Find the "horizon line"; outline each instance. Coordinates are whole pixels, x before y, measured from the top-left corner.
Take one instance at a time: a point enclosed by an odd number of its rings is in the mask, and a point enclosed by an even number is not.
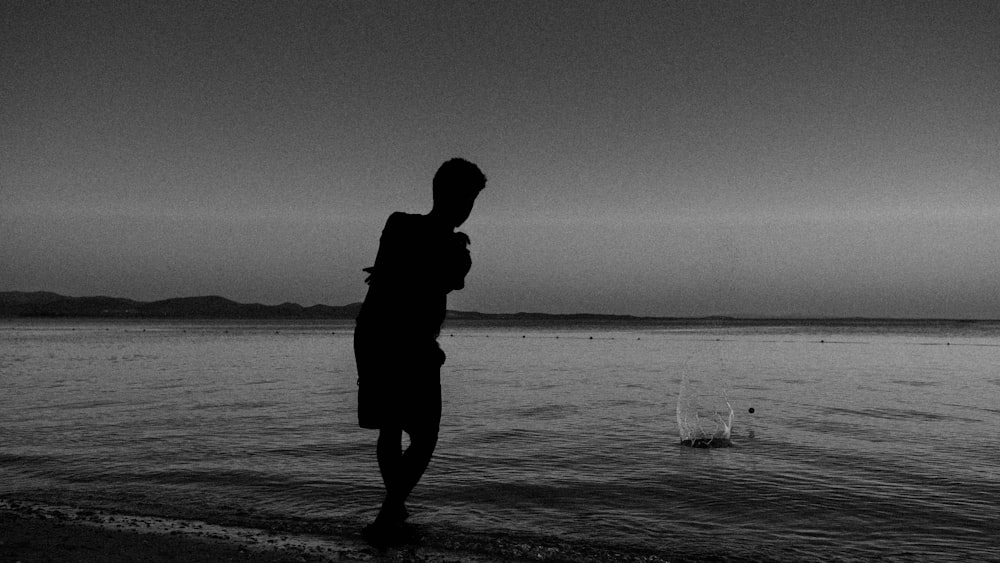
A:
[[[446,312],[461,315],[478,315],[500,317],[525,317],[529,316],[565,318],[576,317],[643,320],[652,321],[658,320],[671,321],[697,320],[706,321],[714,320],[747,321],[862,321],[907,322],[923,321],[928,322],[1000,322],[1000,318],[932,317],[878,316],[849,315],[845,316],[800,314],[795,315],[735,314],[713,314],[694,316],[660,315],[643,315],[627,313],[600,313],[586,312],[556,313],[537,311],[493,312],[453,309],[448,308]],[[44,294],[64,299],[91,299],[96,298],[128,300],[138,303],[152,303],[175,300],[217,298],[242,306],[255,306],[276,307],[292,305],[304,308],[321,307],[344,309],[361,305],[364,301],[356,301],[341,305],[332,305],[321,303],[306,306],[296,302],[288,301],[273,305],[256,302],[247,303],[238,301],[216,294],[172,297],[147,301],[126,297],[107,295],[93,295],[73,296],[45,290],[30,291],[12,290],[0,291],[0,295],[11,294],[31,295]],[[451,319],[455,320],[473,320],[471,319]]]

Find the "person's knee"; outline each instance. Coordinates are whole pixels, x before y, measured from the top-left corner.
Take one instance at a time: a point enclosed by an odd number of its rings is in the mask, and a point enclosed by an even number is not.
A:
[[[410,447],[418,450],[429,451],[433,451],[436,446],[438,438],[438,433],[436,429],[432,430],[426,430],[414,431],[409,433],[410,441]]]
[[[399,428],[387,428],[385,427],[380,430],[377,442],[378,448],[394,448],[397,450],[401,447],[402,435],[402,430]]]

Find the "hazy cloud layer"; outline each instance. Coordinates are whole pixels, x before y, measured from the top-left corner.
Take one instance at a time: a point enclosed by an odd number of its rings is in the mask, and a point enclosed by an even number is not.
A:
[[[0,289],[46,289],[74,295],[110,294],[143,299],[214,293],[244,301],[342,304],[364,297],[362,268],[371,264],[384,219],[394,210],[426,212],[433,169],[446,158],[459,154],[479,163],[491,180],[467,226],[475,263],[465,291],[453,297],[451,307],[492,311],[586,311],[662,315],[724,314],[1000,317],[996,279],[1000,194],[1000,6],[994,2],[760,2],[651,3],[511,2],[202,4],[184,2],[12,3],[0,7]]]

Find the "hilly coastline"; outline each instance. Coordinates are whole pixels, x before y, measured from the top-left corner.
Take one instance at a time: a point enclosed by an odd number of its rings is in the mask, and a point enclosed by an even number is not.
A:
[[[219,296],[207,296],[174,298],[149,302],[138,301],[125,298],[100,296],[84,297],[70,297],[48,292],[0,292],[0,318],[34,317],[65,318],[209,319],[354,319],[362,305],[358,303],[341,306],[315,305],[307,307],[293,303],[271,305],[239,303]]]
[[[124,298],[103,296],[71,297],[49,292],[0,292],[0,318],[95,318],[128,319],[312,319],[342,320],[355,319],[362,303],[353,303],[341,306],[315,305],[307,307],[294,303],[285,303],[278,305],[248,304],[236,302],[219,296],[186,297],[147,302]],[[447,318],[459,320],[557,321],[594,321],[637,320],[643,318],[626,315],[574,314],[558,315],[539,313],[521,313],[495,314],[449,310]]]
[[[67,318],[124,319],[214,319],[249,320],[354,320],[361,308],[360,302],[337,306],[319,304],[308,306],[288,302],[277,305],[239,303],[219,296],[182,297],[148,302],[116,297],[101,296],[71,297],[44,291],[30,292],[9,291],[0,293],[0,318]],[[996,323],[1000,320],[876,318],[868,317],[833,318],[827,317],[763,317],[741,316],[669,317],[582,313],[558,314],[530,312],[504,313],[485,313],[470,311],[447,310],[447,319],[457,321],[541,325],[557,323],[590,324],[630,324],[675,326],[680,325],[710,326],[723,324],[753,326],[786,325],[848,325],[859,326],[875,324],[916,325],[931,323]]]

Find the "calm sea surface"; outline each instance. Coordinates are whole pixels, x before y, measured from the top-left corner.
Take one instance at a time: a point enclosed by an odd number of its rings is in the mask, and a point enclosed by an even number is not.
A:
[[[1000,561],[1000,482],[1000,323],[827,324],[782,326],[553,325],[515,326],[459,324],[446,327],[440,340],[449,357],[442,373],[445,405],[441,436],[433,464],[410,501],[412,520],[432,537],[497,536],[581,543],[619,552],[762,560]],[[374,454],[375,433],[357,428],[352,323],[295,323],[6,321],[0,325],[0,499],[36,501],[214,522],[266,521],[281,529],[322,521],[353,530],[372,518],[383,493]],[[708,411],[733,408],[732,449],[695,449],[679,446],[677,404],[684,379]]]

